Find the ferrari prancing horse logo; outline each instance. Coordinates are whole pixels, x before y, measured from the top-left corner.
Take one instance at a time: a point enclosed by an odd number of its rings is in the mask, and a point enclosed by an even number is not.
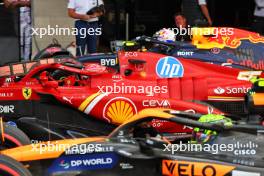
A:
[[[31,98],[32,93],[32,89],[30,88],[23,88],[22,91],[23,97],[27,100]]]

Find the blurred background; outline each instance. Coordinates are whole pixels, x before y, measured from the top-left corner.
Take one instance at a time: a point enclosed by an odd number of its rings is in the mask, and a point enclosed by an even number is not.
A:
[[[100,20],[103,25],[103,34],[100,38],[100,51],[106,51],[109,46],[109,41],[114,40],[118,40],[131,39],[140,35],[152,35],[158,30],[164,27],[174,27],[174,22],[173,15],[181,9],[181,0],[104,0],[106,11],[106,15]],[[217,26],[236,27],[250,30],[253,19],[253,15],[255,4],[253,0],[207,0],[208,6],[213,22],[213,26]],[[57,25],[61,27],[73,27],[73,20],[68,17],[67,12],[67,6],[68,0],[32,0],[32,16],[34,27],[46,27],[49,25],[53,26]],[[2,0],[0,0],[0,63],[7,59],[11,61],[16,61],[19,57],[19,51],[18,42],[19,38],[18,33],[18,14],[15,10],[11,11],[6,9],[3,4]],[[33,40],[33,52],[37,53],[36,44],[39,48],[43,48],[50,44],[54,37],[65,47],[74,40],[74,36],[45,36],[45,37],[41,39],[36,36]]]

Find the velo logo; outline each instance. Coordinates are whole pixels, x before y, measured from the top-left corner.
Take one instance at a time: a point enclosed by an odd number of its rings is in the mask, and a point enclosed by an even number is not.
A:
[[[156,71],[157,75],[161,78],[178,78],[183,77],[184,73],[184,68],[180,61],[177,59],[173,57],[168,56],[168,57],[161,58],[158,62],[156,66]]]

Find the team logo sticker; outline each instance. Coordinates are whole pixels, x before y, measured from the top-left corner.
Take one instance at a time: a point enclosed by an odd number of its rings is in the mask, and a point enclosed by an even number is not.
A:
[[[98,153],[86,155],[80,155],[64,156],[60,157],[54,161],[47,171],[48,175],[52,175],[55,173],[69,171],[81,171],[94,170],[111,169],[116,166],[119,160],[118,161],[118,157],[115,153],[109,152],[105,153]]]
[[[161,58],[158,62],[156,66],[156,71],[157,75],[161,78],[179,78],[183,77],[184,73],[184,68],[181,62],[177,59],[173,57],[169,56],[167,57]]]
[[[103,117],[109,121],[109,122],[117,124],[120,124],[134,116],[137,112],[137,109],[135,105],[130,99],[123,97],[117,97],[108,101],[104,108],[103,113]]]
[[[70,166],[70,164],[66,162],[64,161],[66,160],[62,160],[59,165],[65,169],[68,169]]]
[[[22,94],[25,99],[27,100],[31,98],[32,93],[32,89],[30,88],[23,88],[22,90]]]
[[[162,173],[163,175],[180,176],[199,176],[224,176],[227,174],[233,172],[231,171],[235,169],[235,167],[226,165],[215,164],[209,163],[197,162],[181,161],[167,160],[163,160],[162,163]]]
[[[222,87],[218,87],[214,89],[214,93],[218,95],[224,94],[225,93],[225,89],[221,88]]]

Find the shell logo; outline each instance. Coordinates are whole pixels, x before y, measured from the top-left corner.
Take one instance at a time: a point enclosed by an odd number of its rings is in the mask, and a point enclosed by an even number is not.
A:
[[[130,99],[123,97],[118,97],[111,99],[105,106],[103,111],[103,115],[105,119],[111,123],[117,124],[121,124],[132,117],[137,113],[137,109],[135,105]]]

